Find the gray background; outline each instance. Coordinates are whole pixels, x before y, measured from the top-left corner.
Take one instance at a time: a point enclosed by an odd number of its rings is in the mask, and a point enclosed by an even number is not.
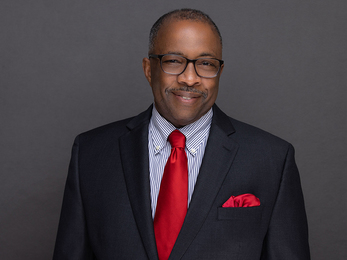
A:
[[[0,136],[0,259],[50,259],[53,251],[72,142],[77,134],[100,125],[134,115],[147,108],[153,99],[149,86],[142,72],[141,61],[147,53],[147,40],[150,27],[160,15],[175,8],[188,7],[198,8],[208,13],[218,25],[224,38],[224,52],[225,68],[222,76],[217,104],[231,116],[264,129],[289,141],[295,146],[297,162],[300,170],[309,223],[312,259],[347,259],[346,215],[346,148],[347,10],[345,0],[286,1],[274,0],[174,1],[54,0],[0,0],[0,111],[1,115]]]

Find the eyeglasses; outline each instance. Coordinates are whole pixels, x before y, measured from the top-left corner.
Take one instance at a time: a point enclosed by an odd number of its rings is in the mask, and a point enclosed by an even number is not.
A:
[[[179,55],[174,54],[170,54],[158,55],[151,54],[148,58],[157,58],[160,60],[160,64],[163,71],[168,74],[175,75],[179,75],[183,73],[186,69],[189,63],[192,62],[194,66],[196,74],[200,77],[207,78],[213,78],[217,76],[224,61],[219,59],[211,58],[200,58],[192,60]]]

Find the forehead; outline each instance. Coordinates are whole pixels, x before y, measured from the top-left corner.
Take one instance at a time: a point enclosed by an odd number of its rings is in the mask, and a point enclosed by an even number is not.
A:
[[[195,58],[201,56],[212,56],[218,58],[222,58],[222,48],[218,34],[213,30],[211,25],[206,22],[186,20],[174,20],[172,19],[165,22],[160,28],[154,43],[154,52],[158,54],[175,53],[180,54],[189,58]]]

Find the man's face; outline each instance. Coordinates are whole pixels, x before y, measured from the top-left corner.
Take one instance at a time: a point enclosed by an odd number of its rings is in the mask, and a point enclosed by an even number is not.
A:
[[[160,62],[158,58],[143,58],[143,65],[144,71],[153,93],[155,106],[159,113],[170,122],[177,127],[181,127],[194,122],[206,113],[213,105],[217,97],[218,92],[219,78],[223,68],[222,66],[219,74],[214,78],[203,78],[198,76],[195,71],[193,63],[189,63],[185,71],[179,75],[171,75],[163,72],[160,66]],[[222,59],[222,47],[217,33],[213,31],[210,25],[206,23],[186,20],[181,21],[169,21],[164,23],[159,31],[155,42],[153,54],[177,54],[189,59],[206,58],[213,58]]]

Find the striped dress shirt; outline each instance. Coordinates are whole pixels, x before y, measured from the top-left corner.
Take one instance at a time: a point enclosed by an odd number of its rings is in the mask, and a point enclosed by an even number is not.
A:
[[[168,136],[177,128],[161,116],[154,106],[153,107],[152,116],[150,121],[148,134],[149,164],[152,216],[154,218],[161,181],[166,163],[171,151],[171,146],[168,140]],[[186,145],[185,149],[188,161],[188,207],[192,196],[204,154],[206,145],[208,139],[213,113],[212,108],[198,120],[190,124],[178,129],[186,136]]]

